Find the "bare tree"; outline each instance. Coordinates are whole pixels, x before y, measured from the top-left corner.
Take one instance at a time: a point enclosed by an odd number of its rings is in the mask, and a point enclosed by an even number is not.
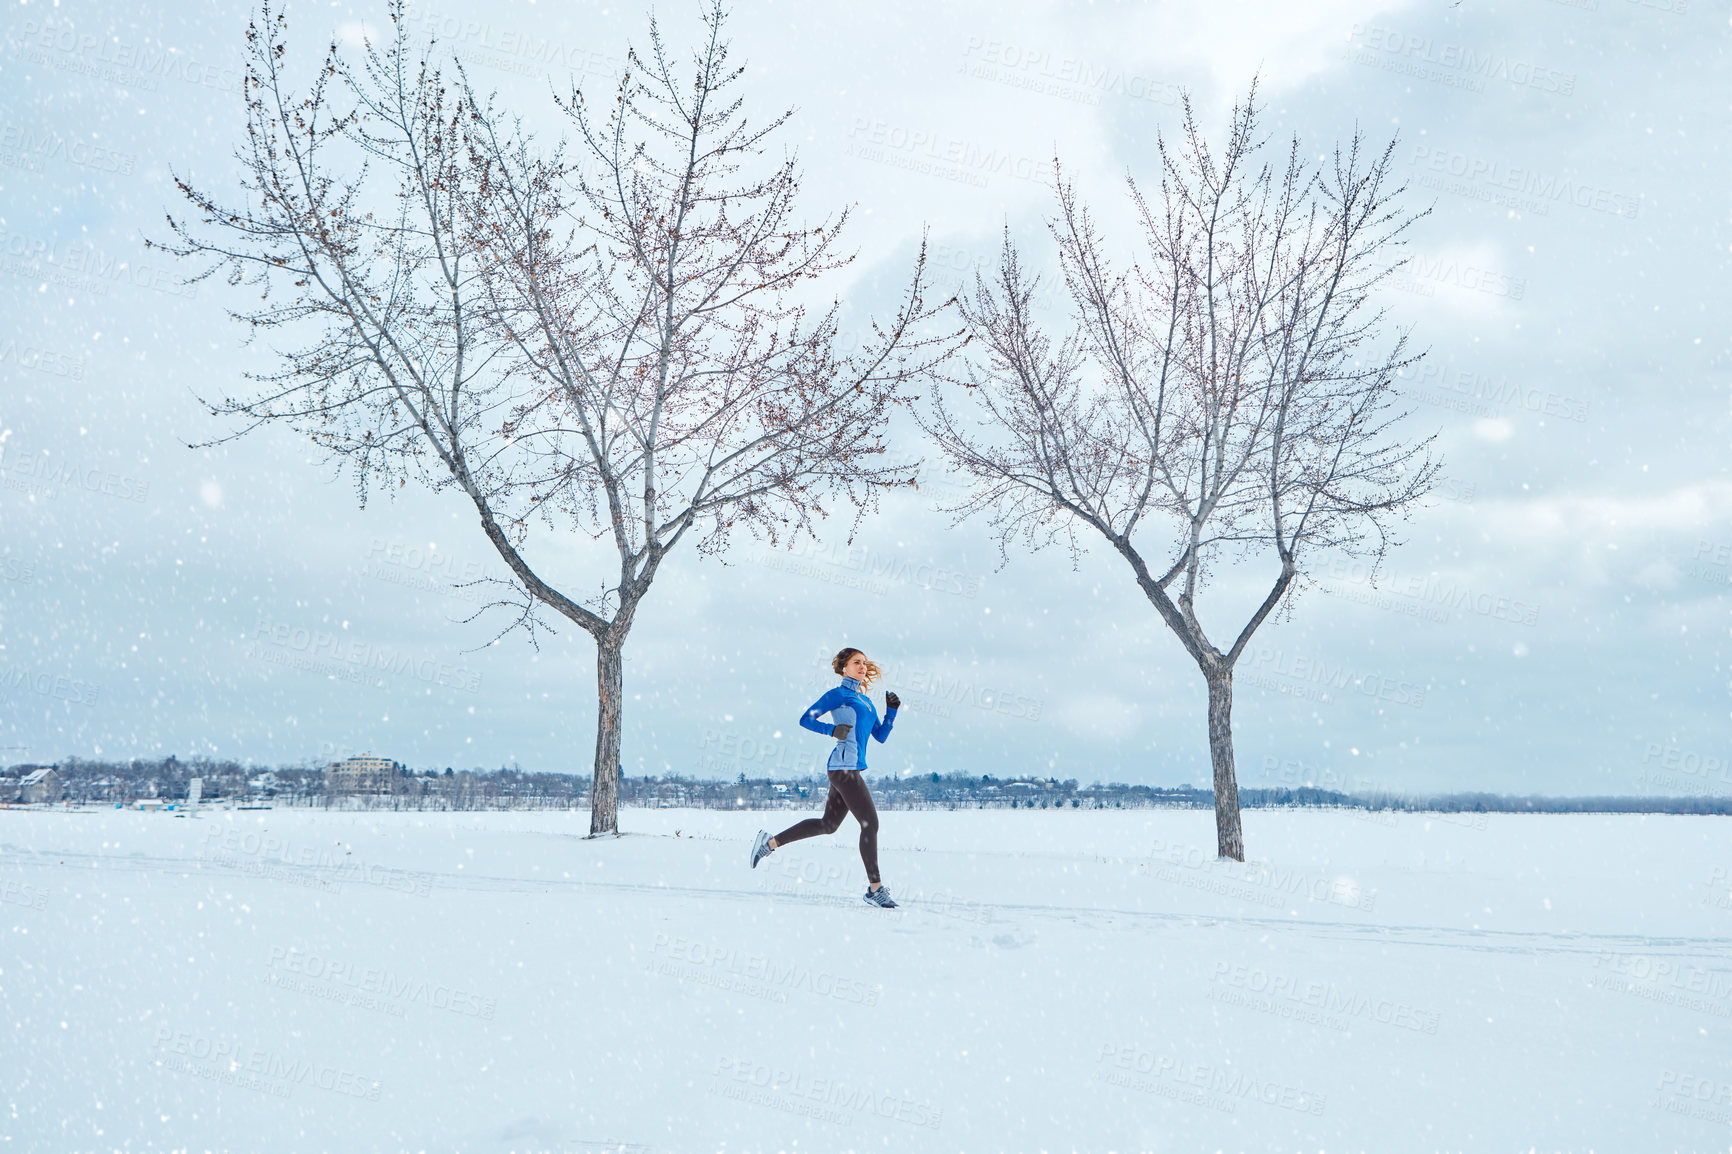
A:
[[[276,372],[255,376],[256,390],[207,402],[214,414],[246,418],[242,431],[278,422],[305,434],[352,471],[364,503],[370,482],[416,480],[434,490],[460,490],[513,577],[500,601],[533,642],[549,607],[596,641],[598,707],[591,834],[617,832],[624,646],[637,610],[668,553],[690,534],[704,553],[722,551],[736,528],[775,542],[813,531],[833,498],[850,503],[856,525],[884,486],[910,482],[913,469],[881,463],[883,428],[906,383],[943,356],[942,341],[912,335],[932,311],[923,302],[924,248],[898,313],[849,356],[839,352],[837,304],[810,318],[800,304],[808,283],[849,263],[835,248],[846,214],[810,225],[795,219],[800,180],[793,156],[765,162],[766,143],[787,115],[753,127],[743,113],[717,0],[705,15],[706,37],[682,77],[652,20],[648,56],[633,53],[605,121],[595,123],[577,91],[557,107],[578,129],[579,145],[544,148],[514,119],[433,64],[434,46],[410,46],[400,1],[390,8],[395,36],[352,68],[333,43],[309,89],[295,96],[286,78],[287,22],[267,4],[248,32],[243,204],[235,208],[177,178],[199,221],[170,220],[175,254],[209,261],[197,280],[224,269],[231,284],[258,286],[263,303],[234,316],[261,332],[287,334]],[[570,531],[612,541],[617,565],[588,597],[565,592],[532,555]]]
[[[1375,286],[1401,264],[1399,246],[1416,216],[1402,213],[1390,171],[1392,148],[1370,154],[1357,134],[1326,168],[1305,162],[1296,138],[1279,164],[1261,162],[1254,87],[1233,111],[1228,139],[1218,155],[1204,139],[1187,96],[1180,145],[1160,144],[1161,181],[1153,200],[1128,182],[1147,253],[1117,268],[1099,231],[1055,160],[1059,213],[1050,224],[1074,313],[1056,340],[1030,312],[1037,279],[1027,276],[1007,229],[998,275],[958,302],[969,338],[980,349],[924,409],[922,425],[972,484],[969,498],[952,508],[959,519],[984,512],[1004,549],[1016,539],[1035,549],[1063,538],[1076,558],[1078,527],[1094,530],[1126,561],[1145,595],[1196,663],[1206,682],[1219,854],[1244,860],[1231,727],[1233,669],[1257,628],[1303,585],[1308,566],[1328,549],[1380,559],[1393,543],[1390,525],[1430,489],[1438,470],[1427,440],[1403,441],[1392,388],[1399,370],[1412,363],[1404,332],[1385,338],[1385,313],[1372,302]],[[1197,615],[1196,596],[1225,564],[1248,560],[1274,568],[1270,586],[1224,650],[1212,641]],[[1143,541],[1161,551],[1151,566]]]

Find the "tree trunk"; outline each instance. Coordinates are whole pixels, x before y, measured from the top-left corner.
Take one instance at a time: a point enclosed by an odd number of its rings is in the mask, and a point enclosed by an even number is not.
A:
[[[590,836],[618,833],[618,807],[623,674],[622,669],[623,642],[597,639],[598,709]]]
[[[1232,672],[1230,668],[1208,678],[1208,719],[1209,741],[1213,771],[1219,857],[1243,862],[1244,852],[1231,726]]]

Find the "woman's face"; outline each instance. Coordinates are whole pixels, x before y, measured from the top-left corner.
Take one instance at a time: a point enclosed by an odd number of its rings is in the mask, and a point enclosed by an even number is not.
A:
[[[856,652],[845,662],[842,672],[842,676],[863,681],[867,671],[867,660],[864,654]]]

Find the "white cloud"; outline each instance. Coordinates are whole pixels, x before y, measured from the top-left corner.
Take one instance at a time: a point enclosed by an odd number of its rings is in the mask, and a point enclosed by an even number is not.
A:
[[[1723,538],[1732,524],[1732,481],[1706,481],[1683,485],[1666,492],[1649,495],[1568,494],[1564,496],[1485,502],[1474,516],[1492,538],[1533,545],[1572,541],[1587,541],[1634,546],[1650,542],[1656,533],[1699,537],[1706,543],[1716,527]]]
[[[377,46],[381,43],[381,31],[377,26],[365,21],[350,21],[340,25],[338,29],[338,39],[343,45],[351,47],[360,47],[369,40]]]
[[[1271,96],[1302,88],[1315,77],[1340,67],[1353,26],[1406,7],[1402,3],[1382,4],[1360,0],[1315,0],[1301,4],[1274,2],[1253,5],[1175,4],[1146,9],[1123,42],[1159,44],[1161,60],[1169,66],[1180,61],[1207,66],[1212,82],[1213,100],[1223,112],[1244,90],[1251,75],[1261,75],[1265,93]]]

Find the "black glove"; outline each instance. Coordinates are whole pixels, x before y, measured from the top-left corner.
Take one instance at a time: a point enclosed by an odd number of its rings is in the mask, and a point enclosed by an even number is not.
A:
[[[886,691],[885,699],[887,708],[893,710],[899,708],[901,703],[898,695],[892,691]]]
[[[845,723],[834,725],[832,735],[837,741],[841,741],[847,738],[853,727],[849,724]]]

